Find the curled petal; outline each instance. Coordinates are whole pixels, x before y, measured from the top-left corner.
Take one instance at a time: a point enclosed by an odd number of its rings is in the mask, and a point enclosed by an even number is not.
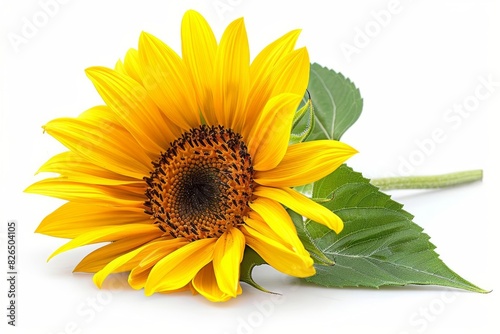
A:
[[[236,297],[239,285],[240,265],[243,257],[243,253],[245,246],[245,237],[238,228],[231,228],[218,238],[215,246],[213,264],[215,275],[220,290],[231,297]]]
[[[156,292],[174,290],[182,288],[192,280],[198,271],[213,259],[213,255],[215,244],[215,238],[195,240],[171,253],[157,263],[150,272],[145,287],[145,294],[149,296]]]
[[[130,236],[110,243],[93,251],[83,258],[73,270],[75,272],[80,272],[95,273],[104,268],[109,263],[115,259],[137,248],[161,237],[161,230],[157,234],[153,233],[144,235]],[[136,265],[132,262],[130,262],[120,268],[121,271],[129,271]]]
[[[296,229],[289,215],[281,204],[271,199],[263,197],[259,197],[249,204],[252,209],[259,214],[263,221],[269,226],[271,230],[289,245],[290,245],[292,250],[298,252],[305,254],[306,251],[298,237]],[[266,233],[266,235],[270,235]]]
[[[270,265],[283,273],[297,277],[308,277],[315,274],[315,270],[313,264],[314,262],[308,253],[296,252],[290,249],[278,240],[273,239],[254,228],[249,226],[243,226],[242,231],[244,234],[248,245],[253,249]],[[257,226],[259,222],[254,222],[253,226]]]
[[[192,281],[192,285],[195,290],[209,300],[213,302],[221,302],[226,301],[233,297],[242,293],[241,286],[238,281],[236,283],[237,287],[234,296],[229,295],[221,290],[220,288],[214,272],[213,262],[210,262],[198,272]]]
[[[260,186],[254,192],[255,195],[273,199],[281,203],[292,210],[310,219],[326,226],[338,233],[342,231],[344,225],[342,221],[338,216],[328,209],[294,190],[289,188],[275,188]]]
[[[103,283],[105,279],[110,274],[114,272],[118,272],[120,267],[129,264],[130,266],[130,261],[140,253],[147,245],[135,249],[132,251],[120,256],[116,258],[111,261],[94,275],[93,278],[94,283],[101,289]]]

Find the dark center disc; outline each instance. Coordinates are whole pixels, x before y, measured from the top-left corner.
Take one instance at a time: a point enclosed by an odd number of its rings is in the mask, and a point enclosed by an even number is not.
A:
[[[148,185],[146,195],[148,199],[145,203],[146,208],[145,212],[150,215],[159,228],[173,237],[183,237],[191,241],[206,238],[220,237],[228,228],[241,225],[249,210],[248,203],[252,196],[253,182],[253,171],[251,158],[240,135],[221,126],[207,126],[203,125],[187,132],[171,144],[170,148],[153,163],[155,169],[148,178],[144,179]]]

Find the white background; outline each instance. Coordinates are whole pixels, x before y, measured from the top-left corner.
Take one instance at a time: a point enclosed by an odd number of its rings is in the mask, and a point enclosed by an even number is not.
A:
[[[251,0],[161,1],[59,1],[57,8],[44,6],[50,0],[2,0],[0,6],[1,192],[0,267],[6,267],[5,225],[9,218],[18,220],[19,268],[17,333],[95,333],[132,331],[182,333],[274,333],[278,332],[337,333],[499,333],[497,314],[499,305],[498,288],[498,206],[499,164],[494,157],[499,153],[500,57],[500,8],[496,1],[418,1],[402,0],[394,5],[389,1],[259,1]],[[484,295],[434,287],[416,287],[372,289],[331,289],[301,284],[266,267],[255,269],[255,278],[268,289],[283,293],[277,298],[245,286],[243,295],[227,303],[217,304],[186,294],[144,296],[142,291],[129,289],[120,276],[109,279],[103,291],[93,285],[90,275],[72,274],[73,267],[92,247],[79,249],[60,255],[47,264],[45,260],[64,240],[33,234],[34,230],[43,217],[60,205],[60,200],[22,193],[28,185],[46,176],[34,174],[40,165],[64,148],[49,136],[42,134],[41,126],[55,117],[74,116],[101,101],[82,70],[93,65],[111,66],[131,47],[136,47],[141,30],[151,32],[180,52],[180,24],[183,13],[191,7],[206,16],[219,38],[227,23],[244,15],[253,56],[264,46],[291,29],[303,28],[299,44],[307,46],[312,60],[341,72],[353,80],[360,89],[365,102],[362,117],[342,139],[361,151],[349,164],[370,177],[407,174],[434,174],[482,167],[485,173],[484,182],[446,190],[433,191],[393,192],[394,197],[416,216],[415,220],[432,238],[442,259],[459,274],[493,293]],[[6,269],[2,269],[0,289],[0,327],[6,327]],[[495,84],[487,87],[480,81],[489,79]],[[31,31],[24,26],[35,23],[39,26]],[[465,111],[462,116],[453,111],[461,106]],[[349,54],[341,49],[356,48],[356,53]],[[14,38],[25,38],[21,44],[12,43]]]

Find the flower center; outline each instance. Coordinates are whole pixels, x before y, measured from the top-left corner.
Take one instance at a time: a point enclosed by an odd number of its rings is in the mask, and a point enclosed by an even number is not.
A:
[[[227,229],[243,224],[243,219],[249,211],[248,202],[252,196],[253,182],[253,169],[251,159],[241,135],[221,126],[210,126],[203,125],[187,132],[173,142],[168,150],[160,155],[159,159],[152,163],[155,169],[148,178],[143,178],[149,186],[145,193],[148,199],[145,203],[146,208],[145,212],[150,215],[160,229],[175,238],[184,237],[190,241],[221,236]]]

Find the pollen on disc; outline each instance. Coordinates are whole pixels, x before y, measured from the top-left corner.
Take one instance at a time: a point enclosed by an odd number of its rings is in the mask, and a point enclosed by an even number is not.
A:
[[[221,126],[210,126],[203,125],[185,133],[171,144],[169,149],[162,153],[159,159],[153,162],[154,170],[149,177],[144,179],[148,186],[146,193],[148,199],[145,203],[146,208],[145,212],[151,216],[155,224],[164,232],[175,238],[183,237],[190,241],[221,236],[228,228],[241,225],[249,210],[248,203],[251,199],[253,187],[253,170],[251,158],[241,135]]]

